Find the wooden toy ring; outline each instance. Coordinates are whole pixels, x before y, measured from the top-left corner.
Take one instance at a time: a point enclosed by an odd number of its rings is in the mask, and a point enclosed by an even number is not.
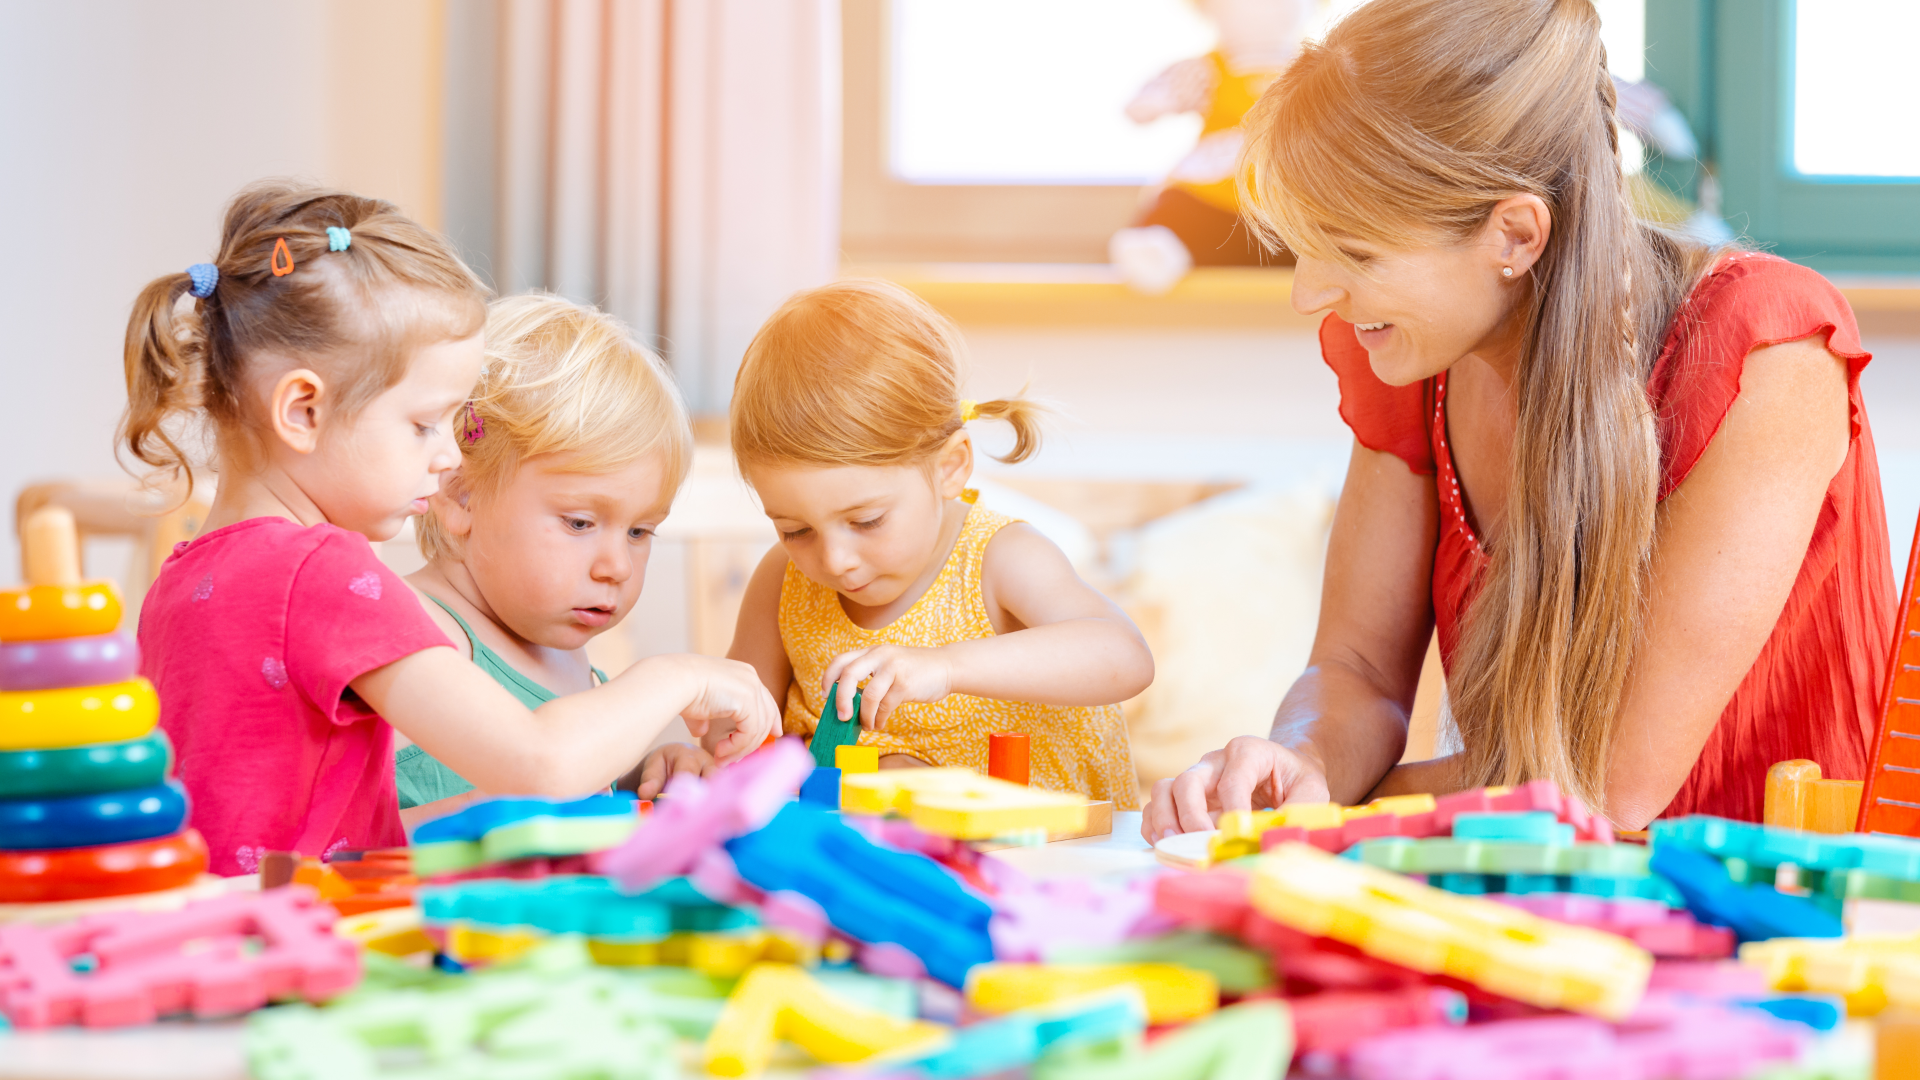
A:
[[[18,851],[84,847],[105,844],[118,844],[164,836],[182,828],[188,809],[185,791],[176,781],[136,789],[56,798],[0,800],[0,834],[8,849]]]
[[[188,829],[171,835],[127,843],[31,852],[0,852],[0,903],[34,903],[78,900],[161,891],[188,885],[208,869],[208,854],[204,841],[196,830]]]
[[[38,640],[0,641],[0,692],[16,692],[69,687],[91,686],[125,681],[138,673],[139,651],[133,637],[118,631],[101,635]]]
[[[0,591],[0,641],[17,642],[110,634],[118,628],[123,613],[117,587],[110,581],[96,581],[75,585],[39,585]]]
[[[0,799],[63,796],[116,791],[150,786],[164,782],[170,761],[170,745],[164,733],[157,729],[138,739],[57,749],[40,749],[0,752]]]
[[[142,677],[106,685],[23,692],[0,692],[0,750],[53,749],[138,738],[153,730],[158,718],[158,700],[152,685]]]

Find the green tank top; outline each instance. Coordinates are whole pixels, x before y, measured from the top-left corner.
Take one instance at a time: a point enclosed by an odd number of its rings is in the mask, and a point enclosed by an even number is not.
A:
[[[395,775],[400,808],[405,809],[468,792],[475,787],[417,745],[408,745],[395,752]],[[480,640],[466,621],[448,605],[434,596],[428,597],[455,619],[470,643],[473,662],[529,709],[535,709],[558,696],[514,668]],[[605,674],[595,667],[592,672],[599,682],[606,682]]]

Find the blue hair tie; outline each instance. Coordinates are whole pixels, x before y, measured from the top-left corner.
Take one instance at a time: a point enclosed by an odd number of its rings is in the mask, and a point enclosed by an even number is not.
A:
[[[329,251],[336,252],[348,250],[351,246],[352,240],[349,230],[343,227],[327,227],[326,231],[329,242]]]
[[[191,280],[190,293],[197,298],[204,299],[212,295],[219,279],[219,272],[216,265],[209,263],[200,263],[188,267],[186,271]]]

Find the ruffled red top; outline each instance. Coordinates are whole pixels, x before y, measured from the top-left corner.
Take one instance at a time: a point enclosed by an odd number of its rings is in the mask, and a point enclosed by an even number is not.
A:
[[[1745,357],[1758,348],[1824,334],[1829,351],[1847,361],[1852,436],[1846,460],[1830,484],[1804,561],[1774,630],[1725,709],[1665,816],[1705,813],[1756,821],[1762,816],[1765,771],[1774,761],[1813,759],[1828,778],[1863,779],[1869,766],[1872,733],[1893,639],[1897,603],[1877,461],[1857,378],[1868,361],[1852,311],[1838,290],[1813,270],[1761,253],[1738,253],[1721,260],[1684,303],[1652,372],[1648,392],[1655,411],[1663,474],[1659,497],[1664,499],[1683,482],[1714,436],[1738,393]],[[1446,433],[1447,374],[1404,387],[1389,387],[1374,374],[1350,324],[1330,315],[1319,331],[1324,358],[1339,378],[1342,416],[1362,445],[1401,457],[1416,474],[1434,476],[1442,514],[1433,570],[1432,599],[1443,661],[1450,668],[1463,619],[1490,561],[1461,500]]]

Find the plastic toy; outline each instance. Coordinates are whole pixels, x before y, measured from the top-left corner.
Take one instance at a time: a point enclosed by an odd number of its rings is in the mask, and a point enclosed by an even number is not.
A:
[[[799,795],[801,801],[831,809],[839,809],[841,795],[840,791],[842,772],[838,767],[816,767],[801,785]]]
[[[1874,1057],[1877,1069],[1876,1080],[1920,1080],[1920,1015],[1898,1014],[1881,1018],[1875,1025]]]
[[[1498,895],[1490,898],[1554,921],[1584,926],[1624,937],[1643,947],[1657,958],[1714,959],[1732,956],[1735,945],[1734,933],[1725,928],[1702,925],[1686,912],[1676,912],[1660,902],[1635,898],[1604,899],[1570,894]]]
[[[1920,677],[1920,595],[1916,595],[1916,582],[1920,580],[1920,532],[1910,555],[1899,607],[1899,632],[1893,644],[1872,747],[1872,764],[1866,778],[1856,827],[1857,832],[1920,836]]]
[[[1519,813],[1460,813],[1453,816],[1452,837],[1456,840],[1477,840],[1532,844],[1571,845],[1575,842],[1573,826],[1560,822],[1553,814],[1541,811]]]
[[[130,790],[53,798],[0,800],[0,836],[9,850],[42,850],[125,843],[162,836],[179,831],[187,815],[186,792],[177,782],[169,782]]]
[[[1084,965],[1175,964],[1212,975],[1223,994],[1242,996],[1270,989],[1274,981],[1270,958],[1218,935],[1202,931],[1186,930],[1105,946],[1067,944],[1047,947],[1039,958],[1049,964]]]
[[[982,1013],[995,1014],[1052,1004],[1125,985],[1137,987],[1144,997],[1149,1025],[1187,1022],[1216,1011],[1219,1006],[1219,983],[1210,973],[1174,964],[1156,963],[1093,965],[994,963],[973,967],[964,987],[968,1004]]]
[[[798,968],[782,965],[760,965],[752,969],[741,980],[708,1037],[702,1054],[708,1072],[722,1076],[751,1076],[764,1070],[779,1039],[793,1042],[817,1060],[832,1063],[858,1062],[885,1051],[904,1051],[910,1047],[930,1044],[946,1036],[945,1026],[899,1018],[875,1011],[860,1009],[836,998]]]
[[[1252,899],[1258,911],[1303,933],[1330,937],[1412,970],[1452,976],[1529,1004],[1619,1018],[1629,1013],[1643,992],[1652,960],[1644,950],[1612,935],[1546,921],[1502,904],[1449,894],[1392,873],[1328,855],[1304,844],[1291,844],[1275,850],[1253,864]]]
[[[333,928],[336,935],[372,951],[391,956],[404,956],[433,951],[435,942],[425,933],[419,908],[410,907],[381,909],[351,916],[342,916]]]
[[[597,877],[560,877],[528,882],[482,881],[419,888],[415,898],[427,923],[469,922],[502,927],[528,927],[551,933],[578,933],[593,937],[657,940],[679,931],[722,931],[756,926],[760,920],[751,912],[712,902],[683,879],[673,879],[637,896],[621,892],[609,879]]]
[[[186,885],[149,892],[105,895],[86,899],[40,901],[17,903],[0,903],[0,924],[19,922],[50,926],[103,914],[138,912],[162,912],[178,910],[191,903],[224,895],[229,891],[225,879],[202,873]]]
[[[843,777],[841,809],[849,813],[875,815],[896,812],[909,819],[916,828],[938,835],[970,840],[984,840],[1026,830],[1043,830],[1049,834],[1083,831],[1087,826],[1088,802],[1082,797],[1017,785],[956,768],[900,769]]]
[[[1117,949],[1130,940],[1170,931],[1176,924],[1154,909],[1153,879],[1141,877],[1122,882],[1101,882],[1070,878],[1030,881],[997,861],[982,864],[993,874],[984,884],[993,891],[994,914],[990,929],[998,959],[1037,962],[1059,948],[1086,946],[1096,951]]]
[[[1030,782],[1030,746],[1028,734],[1020,733],[994,733],[989,735],[988,776],[1023,786]]]
[[[674,933],[658,941],[626,941],[596,938],[588,940],[588,949],[595,962],[606,966],[631,967],[680,966],[714,978],[737,979],[758,963],[779,963],[813,967],[821,961],[820,943],[789,932],[758,926],[750,929],[704,933],[686,932]]]
[[[118,628],[122,615],[122,607],[116,586],[106,580],[68,585],[30,585],[21,589],[0,590],[0,640],[20,641],[99,636],[112,633]]]
[[[843,744],[835,749],[834,766],[840,770],[842,774],[878,772],[879,766],[879,751],[877,747]]]
[[[158,699],[150,683],[142,677],[106,685],[0,693],[0,750],[48,749],[127,740],[142,737],[155,727],[158,717]]]
[[[100,915],[52,927],[18,924],[0,926],[0,1009],[17,1028],[38,1028],[73,1023],[99,1028],[148,1023],[162,1015],[184,1012],[200,1018],[247,1012],[277,998],[326,999],[350,987],[359,977],[359,949],[330,932],[336,913],[317,902],[309,889],[291,888],[264,893],[240,893],[194,903],[176,912]],[[92,970],[76,970],[75,959],[84,955],[93,957]]]
[[[1777,891],[1769,885],[1743,885],[1732,881],[1723,865],[1712,857],[1681,847],[1658,845],[1654,849],[1651,865],[1653,871],[1674,884],[1686,899],[1688,909],[1703,922],[1731,928],[1743,942],[1779,937],[1839,937],[1844,931],[1839,919],[1810,900]]]
[[[526,798],[501,798],[475,803],[451,815],[426,822],[413,831],[414,872],[424,877],[487,863],[541,856],[580,854],[614,847],[632,834],[639,821],[632,795],[596,795],[569,801]]]
[[[1441,838],[1417,840],[1396,837],[1364,841],[1348,853],[1364,863],[1405,874],[1434,874],[1455,873],[1500,874],[1594,875],[1616,877],[1646,877],[1649,852],[1638,845],[1558,844],[1450,839]]]
[[[1611,826],[1604,818],[1591,814],[1577,798],[1564,796],[1550,780],[1539,780],[1514,788],[1486,788],[1435,798],[1429,795],[1388,796],[1359,807],[1342,807],[1335,804],[1295,804],[1271,811],[1232,812],[1221,815],[1218,833],[1210,848],[1210,861],[1217,863],[1293,842],[1306,843],[1337,854],[1364,840],[1388,837],[1421,839],[1448,836],[1457,815],[1548,813],[1560,823],[1573,826],[1573,839],[1609,845],[1616,840]]]
[[[1259,1001],[1232,1006],[1159,1039],[1143,1052],[1128,1044],[1101,1049],[1050,1054],[1036,1063],[1031,1072],[1033,1080],[1235,1080],[1283,1076],[1293,1052],[1287,1004],[1274,1001]]]
[[[1731,998],[1764,994],[1769,988],[1763,973],[1756,967],[1732,961],[1696,961],[1661,959],[1656,962],[1649,980],[1649,995],[1660,990],[1712,998]]]
[[[1849,835],[1840,836],[1780,828],[1706,816],[1654,821],[1650,836],[1654,847],[1678,847],[1701,852],[1728,863],[1731,871],[1736,860],[1762,870],[1770,880],[1773,867],[1790,864],[1805,870],[1826,872],[1855,869],[1909,881],[1920,881],[1920,841],[1905,837]]]
[[[118,844],[24,852],[0,851],[0,903],[45,903],[155,892],[188,886],[207,870],[208,853],[199,833],[190,829],[172,835]]]
[[[1766,779],[1763,820],[1766,825],[1831,834],[1851,833],[1858,819],[1863,781],[1823,780],[1820,764],[1809,760],[1797,759],[1775,763],[1769,768]]]
[[[1620,877],[1605,875],[1559,875],[1446,873],[1427,877],[1428,884],[1447,892],[1468,896],[1509,896],[1547,894],[1567,894],[1598,898],[1628,899],[1633,898],[1652,900],[1671,908],[1685,907],[1684,898],[1670,882],[1656,875]]]
[[[1393,991],[1320,993],[1289,999],[1296,1055],[1303,1060],[1315,1055],[1341,1054],[1356,1043],[1392,1030],[1433,1025],[1462,1025],[1467,1019],[1467,1002],[1459,992],[1439,987],[1415,986]]]
[[[164,733],[157,729],[138,739],[58,749],[0,751],[0,799],[76,795],[143,787],[161,783],[166,777],[172,751]]]
[[[1885,876],[1858,869],[1830,872],[1824,875],[1818,895],[1840,903],[1856,899],[1888,900],[1920,904],[1920,882]]]
[[[853,1072],[837,1071],[816,1074],[816,1080],[875,1080],[876,1076],[906,1080],[948,1080],[995,1075],[1027,1065],[1049,1053],[1125,1039],[1138,1034],[1145,1026],[1145,1008],[1137,990],[1128,987],[1047,1007],[1024,1010],[951,1031],[940,1045],[924,1054],[903,1060],[890,1054],[885,1065]]]
[[[836,760],[838,746],[857,744],[860,730],[859,720],[862,704],[861,691],[856,690],[849,719],[841,721],[837,715],[837,682],[828,692],[826,701],[809,744],[816,767],[837,767]]]
[[[797,892],[814,902],[840,931],[869,944],[892,943],[917,958],[931,976],[954,987],[963,986],[968,969],[995,957],[987,927],[994,909],[930,859],[918,854],[877,846],[841,821],[837,815],[790,802],[765,827],[725,842],[739,875],[760,890]]]
[[[138,672],[139,650],[133,638],[120,631],[96,636],[14,641],[0,641],[0,691],[18,692],[67,687],[117,683],[134,677]]]
[[[1743,944],[1739,950],[1740,963],[1760,969],[1770,987],[1779,991],[1840,995],[1853,1016],[1872,1016],[1888,1008],[1920,1009],[1920,935],[1902,936],[1858,935],[1831,941],[1786,939]]]
[[[812,758],[797,740],[782,739],[721,771],[710,782],[685,772],[669,780],[664,799],[623,844],[596,857],[595,867],[631,891],[640,891],[664,879],[689,873],[701,855],[725,839],[751,832],[769,823],[814,767]]]

